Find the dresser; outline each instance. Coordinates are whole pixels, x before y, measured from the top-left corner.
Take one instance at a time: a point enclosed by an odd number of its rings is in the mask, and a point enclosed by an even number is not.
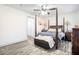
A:
[[[72,45],[72,54],[75,55],[79,55],[79,28],[73,28],[72,41],[71,39]]]

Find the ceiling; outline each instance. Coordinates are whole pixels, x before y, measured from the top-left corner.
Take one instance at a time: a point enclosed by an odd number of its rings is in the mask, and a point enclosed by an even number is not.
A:
[[[50,8],[58,8],[58,13],[61,14],[72,12],[78,11],[79,9],[79,4],[47,4],[48,6],[47,5],[48,10]],[[20,10],[24,11],[33,15],[37,14],[39,12],[33,10],[36,9],[40,9],[41,4],[40,6],[40,4],[7,4],[7,6],[8,6],[19,9]],[[51,13],[51,15],[55,13],[55,11],[50,11]]]

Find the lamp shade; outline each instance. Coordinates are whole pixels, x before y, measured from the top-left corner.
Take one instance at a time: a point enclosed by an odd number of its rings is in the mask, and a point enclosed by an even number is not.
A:
[[[66,25],[70,25],[70,22],[68,21],[65,22]]]

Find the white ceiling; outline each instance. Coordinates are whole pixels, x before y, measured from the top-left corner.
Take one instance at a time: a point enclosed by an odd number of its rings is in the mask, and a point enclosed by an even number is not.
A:
[[[72,12],[78,11],[79,9],[79,4],[48,4],[47,8],[58,8],[58,13],[61,14]],[[6,6],[8,6],[19,9],[23,11],[27,12],[34,15],[38,13],[39,12],[33,11],[33,10],[38,8],[39,10],[40,6],[39,4],[9,4]],[[51,15],[52,14],[55,12],[51,11]]]

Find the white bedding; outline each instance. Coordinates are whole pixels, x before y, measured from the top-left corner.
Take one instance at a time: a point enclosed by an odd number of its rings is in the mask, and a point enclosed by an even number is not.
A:
[[[53,47],[55,43],[53,39],[53,37],[54,37],[56,33],[52,33],[54,34],[52,38],[52,36],[46,36],[38,35],[36,38],[36,39],[43,40],[49,43],[50,48],[52,48]],[[65,36],[65,33],[61,32],[60,33],[59,31],[58,36],[60,40]]]
[[[42,36],[40,35],[36,37],[37,39],[42,40],[43,40],[49,43],[50,48],[52,48],[53,47],[55,43],[52,37],[50,36]]]

